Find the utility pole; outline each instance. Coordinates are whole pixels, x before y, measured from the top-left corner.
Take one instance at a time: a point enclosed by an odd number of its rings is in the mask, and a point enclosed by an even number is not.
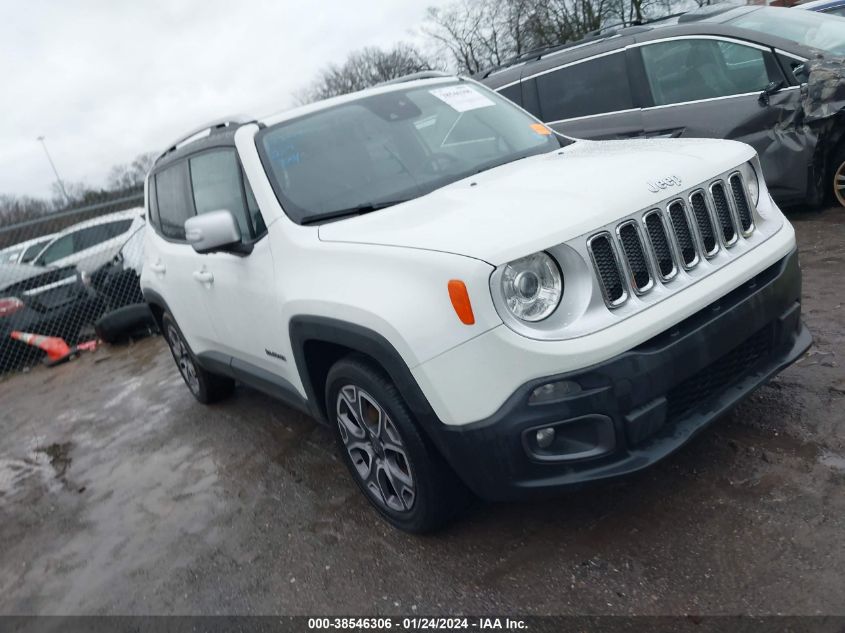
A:
[[[64,196],[67,204],[70,205],[71,202],[66,190],[63,182],[51,157],[46,144],[45,137],[43,135],[36,138],[40,141],[53,171],[62,193]]]

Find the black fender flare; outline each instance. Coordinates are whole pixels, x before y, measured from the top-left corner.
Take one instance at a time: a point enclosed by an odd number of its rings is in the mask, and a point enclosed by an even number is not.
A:
[[[142,294],[146,303],[152,308],[154,307],[172,314],[172,312],[163,297],[158,293],[152,290],[146,289],[142,289]],[[156,323],[158,326],[160,331],[163,331],[159,316],[155,310],[152,310]]]
[[[387,339],[377,332],[353,323],[321,316],[297,315],[290,320],[289,331],[292,350],[298,373],[312,409],[321,421],[327,422],[322,405],[324,396],[316,390],[308,369],[309,360],[306,353],[306,344],[310,341],[337,345],[370,357],[387,373],[425,433],[442,452],[445,448],[440,440],[441,434],[436,431],[442,425],[401,355]]]

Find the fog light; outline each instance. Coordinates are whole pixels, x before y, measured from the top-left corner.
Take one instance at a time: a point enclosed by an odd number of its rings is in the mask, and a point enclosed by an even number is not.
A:
[[[546,404],[558,401],[578,393],[582,390],[579,384],[571,381],[557,381],[559,382],[550,383],[543,385],[535,389],[529,399],[529,405]]]
[[[549,448],[554,441],[556,433],[554,428],[545,428],[537,431],[536,434],[536,442],[538,446],[543,449]]]

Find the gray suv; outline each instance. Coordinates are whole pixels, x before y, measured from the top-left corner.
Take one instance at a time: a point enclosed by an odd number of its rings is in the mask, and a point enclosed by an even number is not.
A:
[[[757,149],[773,197],[781,204],[807,203],[818,204],[834,196],[845,207],[845,146],[842,108],[845,104],[845,86],[841,56],[845,56],[845,18],[780,8],[716,5],[649,24],[600,32],[582,41],[529,53],[477,77],[490,87],[519,104],[559,132],[574,137],[592,139],[702,137],[741,140]]]

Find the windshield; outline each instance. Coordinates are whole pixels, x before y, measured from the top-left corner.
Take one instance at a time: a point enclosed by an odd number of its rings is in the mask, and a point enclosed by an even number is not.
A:
[[[729,22],[735,26],[752,30],[794,41],[802,45],[839,55],[845,55],[845,18],[828,14],[779,8],[762,8],[743,15]]]
[[[420,196],[458,180],[487,169],[531,155],[547,152],[561,146],[550,130],[497,94],[469,83],[457,81],[449,84],[434,84],[367,97],[272,126],[259,133],[258,146],[266,170],[285,211],[297,223],[310,223],[348,213],[362,213]]]

